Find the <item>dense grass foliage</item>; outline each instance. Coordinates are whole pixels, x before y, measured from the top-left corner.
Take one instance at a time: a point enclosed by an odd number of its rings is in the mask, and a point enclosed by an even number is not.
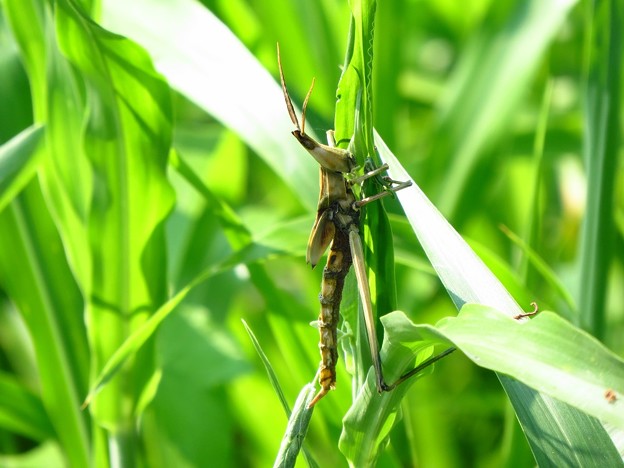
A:
[[[0,465],[23,466],[292,466],[369,466],[616,466],[621,463],[624,402],[624,208],[622,149],[622,8],[616,0],[343,1],[49,0],[2,0],[0,8]],[[306,244],[316,211],[318,166],[290,134],[293,129],[279,88],[275,45],[278,41],[292,99],[301,106],[313,76],[317,82],[308,107],[306,131],[320,140],[327,129],[335,129],[339,146],[350,147],[361,165],[368,158],[389,163],[391,176],[416,185],[366,209],[361,230],[385,368],[389,380],[452,345],[455,351],[391,393],[376,395],[361,319],[355,277],[348,276],[343,301],[337,387],[311,411],[306,410],[319,360],[317,320],[321,265],[312,271],[305,263]],[[536,300],[540,314],[517,320]]]

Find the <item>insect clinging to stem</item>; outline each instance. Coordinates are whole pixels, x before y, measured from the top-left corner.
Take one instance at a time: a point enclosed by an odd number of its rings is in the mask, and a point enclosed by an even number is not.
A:
[[[411,185],[411,181],[398,182],[386,177],[381,177],[385,190],[374,195],[361,199],[356,198],[352,186],[372,177],[378,177],[389,168],[385,164],[358,177],[355,172],[358,168],[355,159],[349,151],[335,146],[333,131],[327,131],[328,145],[321,144],[305,133],[305,112],[314,84],[314,79],[303,103],[300,125],[286,86],[278,45],[277,50],[278,64],[282,89],[289,115],[296,128],[292,133],[299,142],[320,165],[320,191],[316,217],[307,245],[306,261],[314,267],[329,246],[329,253],[323,273],[319,299],[321,306],[319,319],[321,363],[319,370],[319,381],[321,388],[309,405],[310,408],[336,386],[336,364],[338,359],[337,332],[344,281],[349,269],[353,265],[363,307],[369,345],[376,374],[376,385],[379,393],[392,390],[395,386],[452,351],[454,347],[426,361],[400,378],[393,384],[387,385],[384,380],[375,329],[372,305],[365,269],[363,249],[359,234],[360,210],[365,205]]]

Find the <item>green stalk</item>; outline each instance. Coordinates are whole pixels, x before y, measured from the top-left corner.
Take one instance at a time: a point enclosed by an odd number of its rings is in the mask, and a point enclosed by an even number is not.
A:
[[[581,243],[580,314],[581,326],[599,339],[603,339],[605,331],[605,312],[608,272],[613,254],[612,249],[614,234],[614,196],[616,168],[620,139],[620,100],[622,11],[620,4],[613,0],[604,1],[596,0],[590,4],[592,25],[588,29],[587,83],[585,91],[585,106],[584,157],[587,173],[587,203]]]
[[[378,166],[382,163],[374,146],[373,128],[373,99],[372,95],[373,45],[376,5],[375,0],[352,0],[350,4],[352,14],[349,37],[344,66],[337,93],[339,100],[336,105],[335,124],[336,139],[339,143],[348,141],[359,165],[363,166],[368,159]],[[392,234],[382,200],[366,206],[362,214],[361,234],[363,241],[366,270],[375,317],[380,317],[396,309],[396,299]],[[352,465],[356,466],[376,460],[389,436],[389,430],[396,421],[396,408],[409,385],[405,385],[388,395],[373,395],[371,408],[376,404],[379,410],[365,411],[366,417],[358,417],[362,405],[353,406],[343,422],[343,430],[339,447]],[[344,314],[345,321],[351,320],[350,328],[356,331],[355,370],[353,382],[354,401],[361,401],[359,394],[372,376],[371,365],[371,354],[379,351],[370,349],[361,320],[361,312],[354,317]],[[371,195],[379,190],[371,179],[365,183],[363,190],[365,195]],[[383,329],[378,322],[377,335],[380,344],[383,340]],[[354,444],[350,434],[361,434],[363,438]]]

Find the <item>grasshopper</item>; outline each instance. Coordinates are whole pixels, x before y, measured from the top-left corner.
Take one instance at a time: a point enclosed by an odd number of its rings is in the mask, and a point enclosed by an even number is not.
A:
[[[377,177],[389,168],[385,164],[358,177],[354,173],[358,168],[352,154],[347,150],[336,147],[332,130],[327,132],[328,145],[321,144],[305,133],[305,112],[314,84],[314,80],[304,100],[300,125],[285,82],[278,45],[277,50],[281,84],[289,115],[296,128],[292,133],[299,142],[320,165],[320,192],[316,218],[308,242],[306,259],[314,268],[326,250],[330,249],[324,270],[319,298],[321,308],[319,319],[321,364],[319,370],[320,390],[308,406],[310,408],[336,386],[336,364],[338,359],[337,340],[337,329],[340,316],[340,306],[345,278],[351,266],[354,266],[360,296],[362,300],[369,344],[377,379],[377,392],[388,391],[416,372],[416,368],[391,385],[385,384],[379,355],[370,295],[365,269],[363,250],[359,234],[360,210],[364,205],[411,185],[411,181],[401,183],[382,176],[386,189],[378,194],[358,200],[351,187],[371,177]]]

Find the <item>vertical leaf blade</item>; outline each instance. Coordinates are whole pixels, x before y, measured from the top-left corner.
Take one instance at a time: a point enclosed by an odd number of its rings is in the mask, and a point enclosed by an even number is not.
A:
[[[94,23],[70,1],[58,1],[56,30],[62,50],[82,74],[85,81],[90,111],[84,135],[84,146],[93,168],[95,194],[88,221],[88,229],[93,267],[92,289],[87,308],[94,372],[98,371],[121,344],[129,333],[141,326],[166,298],[165,266],[166,262],[163,223],[172,206],[173,193],[166,179],[165,170],[171,139],[171,100],[168,86],[155,71],[147,54],[127,39],[110,33]],[[139,354],[130,366],[96,397],[92,409],[99,423],[114,433],[133,433],[133,405],[154,368],[152,349],[148,348]],[[133,402],[130,406],[124,404],[124,399]]]
[[[585,95],[585,108],[584,157],[587,173],[587,202],[581,242],[581,255],[580,306],[582,326],[600,339],[605,334],[605,311],[608,273],[613,254],[612,249],[615,234],[614,211],[615,189],[617,161],[620,150],[621,80],[621,62],[622,58],[621,35],[623,9],[621,3],[614,1],[590,2],[593,14],[592,25],[588,28],[590,57],[589,73]]]

